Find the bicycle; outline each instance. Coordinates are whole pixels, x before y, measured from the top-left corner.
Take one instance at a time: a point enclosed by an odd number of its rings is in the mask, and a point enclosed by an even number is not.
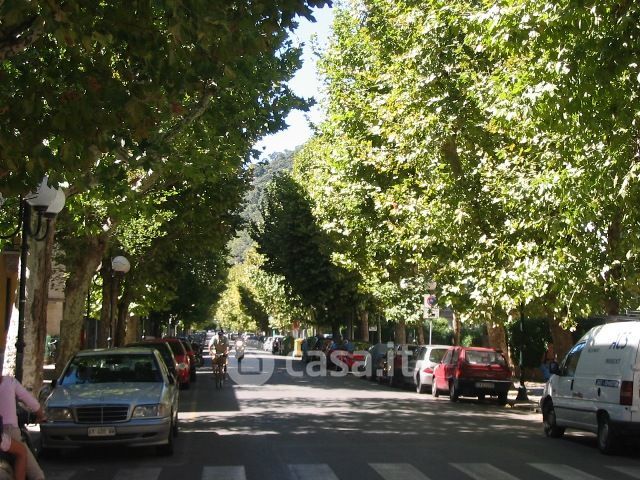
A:
[[[216,388],[220,389],[224,385],[225,375],[226,373],[224,368],[225,364],[226,356],[223,354],[216,354],[212,359],[212,366],[215,383]]]

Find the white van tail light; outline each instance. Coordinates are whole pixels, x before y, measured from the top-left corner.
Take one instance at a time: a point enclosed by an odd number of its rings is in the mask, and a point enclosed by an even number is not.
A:
[[[633,381],[622,381],[621,385],[620,394],[620,404],[622,405],[631,406],[633,399]]]

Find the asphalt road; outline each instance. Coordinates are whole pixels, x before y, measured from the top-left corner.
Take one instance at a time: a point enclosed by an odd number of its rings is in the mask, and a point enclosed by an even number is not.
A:
[[[620,456],[608,457],[597,453],[594,435],[568,431],[564,439],[547,439],[542,434],[540,414],[525,408],[503,407],[489,401],[482,403],[467,399],[452,404],[447,397],[433,398],[430,394],[420,395],[411,390],[394,389],[351,376],[341,378],[301,374],[301,362],[284,360],[250,351],[243,365],[244,377],[240,385],[231,382],[216,391],[209,367],[202,368],[192,389],[181,392],[180,433],[176,442],[176,453],[170,457],[157,457],[153,449],[94,449],[66,453],[58,458],[42,460],[48,480],[120,480],[124,479],[239,480],[249,479],[300,480],[372,479],[399,480],[448,479],[502,480],[579,479],[640,479],[640,454],[637,445],[628,446]],[[264,385],[255,385],[267,378],[258,375],[260,358],[262,370],[270,370],[269,361],[275,360],[273,372]],[[236,364],[232,361],[229,372],[237,379]]]

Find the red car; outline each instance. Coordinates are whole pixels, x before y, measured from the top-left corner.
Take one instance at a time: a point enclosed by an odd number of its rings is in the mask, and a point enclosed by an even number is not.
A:
[[[179,338],[185,349],[189,358],[190,364],[190,381],[194,383],[197,379],[196,368],[196,361],[195,352],[190,342],[183,338]]]
[[[169,344],[174,354],[177,364],[177,375],[180,388],[187,389],[190,387],[191,377],[191,361],[182,341],[174,337],[166,337],[161,339],[157,338],[146,340],[144,341],[153,342],[164,342]]]
[[[488,348],[455,346],[448,349],[441,362],[434,369],[432,394],[437,397],[440,393],[448,392],[451,401],[457,401],[460,396],[471,396],[476,397],[480,400],[484,399],[486,395],[497,396],[498,402],[502,405],[506,404],[508,392],[512,385],[511,378],[511,371],[502,353],[494,349]]]

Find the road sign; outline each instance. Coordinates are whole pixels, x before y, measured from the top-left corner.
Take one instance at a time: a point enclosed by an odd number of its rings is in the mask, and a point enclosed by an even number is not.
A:
[[[439,318],[439,309],[435,306],[437,303],[437,299],[436,295],[429,294],[424,295],[423,314],[423,319],[435,318]]]

